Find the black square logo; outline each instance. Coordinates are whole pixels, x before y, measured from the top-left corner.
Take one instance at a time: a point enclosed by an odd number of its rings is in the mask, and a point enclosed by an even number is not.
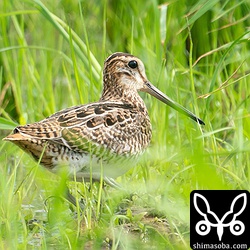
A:
[[[238,190],[196,190],[191,192],[190,197],[190,247],[193,249],[248,249],[250,246],[250,194],[248,191]]]

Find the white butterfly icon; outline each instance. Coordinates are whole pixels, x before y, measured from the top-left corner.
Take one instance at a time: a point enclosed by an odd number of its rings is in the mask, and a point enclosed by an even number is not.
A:
[[[241,235],[245,230],[245,226],[242,221],[238,220],[236,220],[236,217],[240,215],[244,210],[246,207],[247,201],[247,197],[246,193],[239,194],[239,195],[234,198],[231,204],[230,209],[230,210],[223,215],[221,219],[219,219],[217,215],[212,211],[210,210],[210,206],[207,200],[203,195],[196,193],[195,192],[193,199],[194,206],[197,212],[204,217],[204,220],[199,221],[196,225],[195,228],[197,233],[202,236],[207,235],[210,231],[212,226],[217,228],[217,233],[219,240],[220,241],[221,241],[223,233],[224,233],[224,227],[229,227],[232,234],[236,236]],[[202,212],[197,203],[198,199],[200,199],[205,203],[206,211]],[[236,210],[235,204],[242,198],[243,198],[243,204],[239,211],[238,212],[233,210]],[[228,223],[224,223],[225,219],[230,215],[233,216],[232,220]],[[213,223],[208,219],[208,215],[212,216],[216,221],[216,223]]]

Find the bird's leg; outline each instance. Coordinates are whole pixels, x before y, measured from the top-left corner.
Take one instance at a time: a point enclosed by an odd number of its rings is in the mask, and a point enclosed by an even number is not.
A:
[[[77,203],[79,204],[80,209],[83,211],[85,207],[85,204],[84,199],[81,199],[80,203],[79,201],[78,203],[75,197],[70,193],[69,188],[67,188],[66,191],[66,198],[70,203],[76,207],[77,207]]]
[[[68,188],[67,187],[66,194],[66,199],[76,207],[77,205],[76,199],[70,192]]]
[[[116,182],[113,178],[105,177],[102,179],[104,180],[103,184],[105,183],[113,188],[120,190],[124,190],[121,185]],[[70,203],[76,207],[77,207],[77,202],[75,197],[70,193],[69,188],[66,188],[66,197],[65,197]],[[82,199],[79,203],[80,209],[83,210],[84,210],[85,204],[84,199]],[[100,180],[93,179],[95,180],[92,181],[96,182],[100,182]],[[88,191],[90,192],[91,188],[91,184]]]
[[[105,177],[104,178],[104,182],[110,186],[116,189],[123,190],[122,186],[116,182],[113,178]]]

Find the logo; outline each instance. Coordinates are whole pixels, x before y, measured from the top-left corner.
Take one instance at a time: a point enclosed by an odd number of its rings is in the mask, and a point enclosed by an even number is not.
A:
[[[190,199],[190,245],[192,249],[198,249],[231,248],[237,247],[237,249],[247,249],[250,245],[250,195],[248,191],[232,190],[197,190],[191,192]]]
[[[210,232],[211,228],[211,226],[217,228],[217,234],[220,242],[224,231],[224,227],[228,227],[230,228],[230,232],[234,235],[241,235],[245,230],[245,226],[242,221],[236,220],[236,217],[242,213],[245,210],[247,201],[247,197],[246,193],[239,194],[239,195],[234,198],[230,207],[230,210],[225,213],[221,219],[219,219],[217,215],[212,211],[210,210],[210,206],[207,200],[203,195],[196,193],[195,193],[193,198],[194,206],[197,212],[202,216],[203,216],[204,220],[201,220],[197,223],[195,228],[197,233],[200,235],[206,235]],[[206,209],[204,214],[201,210],[198,205],[198,199],[202,199],[205,204]],[[235,205],[236,202],[243,197],[243,204],[239,211],[234,213],[237,209]],[[208,215],[212,216],[216,221],[216,223],[209,221],[208,216]],[[229,223],[224,223],[228,217],[232,217],[231,218]]]

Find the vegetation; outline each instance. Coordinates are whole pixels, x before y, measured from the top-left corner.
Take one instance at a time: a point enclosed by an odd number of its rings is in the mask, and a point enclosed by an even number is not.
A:
[[[137,56],[144,62],[148,78],[153,84],[173,99],[192,111],[205,121],[206,125],[202,127],[148,95],[142,94],[148,108],[153,128],[153,141],[137,166],[116,180],[127,190],[122,191],[109,187],[102,188],[98,183],[89,184],[69,183],[74,194],[85,199],[85,209],[81,213],[78,206],[74,213],[67,202],[58,198],[65,190],[64,177],[59,178],[41,167],[18,148],[10,143],[0,141],[0,249],[185,249],[189,247],[189,194],[194,189],[250,189],[250,122],[249,111],[250,93],[249,82],[250,52],[249,48],[250,4],[249,0],[207,0],[133,1],[109,0],[78,1],[2,0],[0,7],[0,138],[6,137],[17,124],[26,124],[40,120],[61,109],[81,103],[86,103],[98,100],[102,89],[101,81],[103,62],[108,55],[117,51],[129,52]]]

